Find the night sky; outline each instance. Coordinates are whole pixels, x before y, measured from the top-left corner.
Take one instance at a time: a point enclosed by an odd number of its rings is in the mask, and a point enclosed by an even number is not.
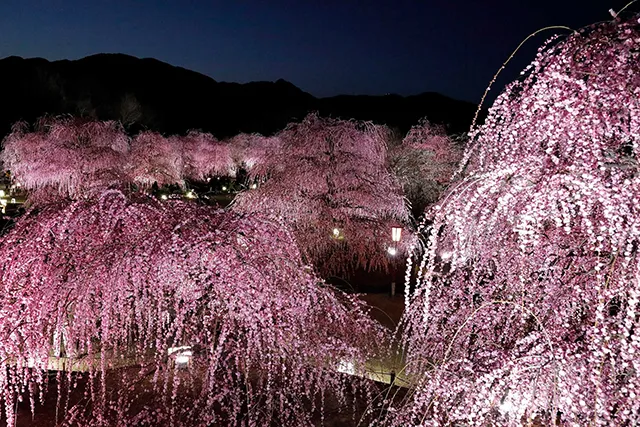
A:
[[[564,25],[577,28],[599,21],[611,19],[607,9],[620,10],[629,0],[458,1],[454,0],[428,1],[379,0],[263,1],[242,0],[214,1],[88,0],[80,1],[36,0],[0,0],[0,56],[44,57],[50,60],[79,58],[101,52],[124,53],[140,57],[151,57],[206,74],[219,81],[242,82],[283,78],[315,96],[398,93],[404,96],[433,90],[455,98],[477,102],[494,73],[517,45],[531,32],[548,25]],[[496,90],[514,77],[531,60],[537,46],[552,32],[533,40],[508,69]]]

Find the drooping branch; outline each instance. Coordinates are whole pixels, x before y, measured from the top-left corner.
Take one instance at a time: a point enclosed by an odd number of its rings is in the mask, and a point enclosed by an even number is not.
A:
[[[640,211],[640,171],[638,165],[640,130],[640,31],[637,18],[599,24],[543,46],[521,80],[513,83],[497,98],[484,125],[471,131],[471,147],[466,154],[468,176],[457,183],[428,214],[428,243],[419,271],[415,294],[407,295],[410,305],[404,319],[404,339],[410,369],[419,381],[418,390],[395,423],[402,425],[429,422],[437,424],[462,422],[474,425],[500,424],[518,426],[524,423],[592,425],[633,425],[640,422],[640,403],[634,391],[640,387],[639,317],[640,283]]]
[[[31,191],[50,192],[76,198],[102,191],[108,188],[122,188],[132,184],[147,187],[155,183],[159,185],[172,184],[183,185],[185,179],[202,180],[211,175],[233,175],[236,168],[232,158],[231,147],[208,134],[192,132],[184,136],[165,137],[159,133],[146,131],[130,138],[121,126],[115,122],[88,121],[83,118],[42,118],[31,131],[25,123],[18,123],[4,141],[4,148],[0,160],[19,180],[23,187]]]
[[[349,271],[354,268],[386,269],[390,261],[386,252],[392,224],[407,224],[408,212],[400,187],[386,166],[386,129],[372,124],[323,118],[311,114],[300,123],[293,123],[275,137],[281,142],[279,148],[269,152],[260,168],[251,171],[251,176],[269,178],[257,188],[240,194],[235,201],[234,209],[243,212],[261,212],[273,214],[290,225],[305,257],[324,273]]]
[[[449,183],[457,167],[462,155],[462,147],[454,137],[447,136],[443,130],[431,124],[427,120],[423,120],[412,128],[401,143],[390,149],[389,156],[390,166],[403,187],[404,193],[410,202],[414,216],[418,217],[424,213],[425,208],[436,202]]]
[[[0,358],[11,366],[0,371],[0,395],[4,401],[8,424],[12,424],[16,387],[34,390],[58,355],[66,357],[67,365],[88,370],[97,387],[86,390],[92,403],[85,408],[83,402],[69,409],[67,416],[84,425],[149,424],[208,425],[214,422],[228,424],[243,416],[250,425],[270,424],[306,425],[321,407],[316,405],[321,393],[329,392],[344,397],[350,388],[335,368],[345,359],[362,366],[384,335],[366,315],[360,302],[329,289],[302,264],[297,247],[284,227],[257,215],[245,216],[180,201],[160,202],[146,195],[126,195],[114,189],[80,201],[52,204],[27,213],[0,242]],[[178,370],[176,356],[184,345],[191,353],[189,370]],[[157,396],[138,403],[137,395]],[[150,380],[138,381],[149,372],[155,372]]]

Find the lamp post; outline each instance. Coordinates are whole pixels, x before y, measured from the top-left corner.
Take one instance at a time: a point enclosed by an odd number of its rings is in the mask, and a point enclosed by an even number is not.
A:
[[[397,253],[397,246],[401,239],[401,235],[402,229],[400,226],[392,226],[392,236],[393,246],[388,249],[388,253],[392,256],[395,256]],[[395,296],[396,290],[396,281],[397,271],[396,267],[395,262],[392,261],[393,265],[392,266],[392,272],[391,293],[391,297]]]

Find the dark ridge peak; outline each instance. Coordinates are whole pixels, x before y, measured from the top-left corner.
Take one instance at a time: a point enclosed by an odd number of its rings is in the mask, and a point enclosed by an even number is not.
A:
[[[101,52],[103,53],[98,53],[86,56],[77,60],[81,60],[102,59],[113,59],[136,60],[141,59],[135,56],[123,53]]]
[[[74,60],[64,60],[68,62],[99,67],[103,67],[107,69],[116,69],[120,67],[124,67],[145,68],[149,69],[153,68],[167,72],[171,72],[177,75],[188,75],[194,78],[204,79],[216,82],[213,78],[204,74],[165,62],[154,58],[148,57],[140,58],[132,55],[121,53],[98,53]],[[61,64],[62,61],[54,61]]]
[[[14,55],[12,55],[0,59],[0,61],[12,62],[13,61],[21,61],[25,60],[23,57]]]
[[[275,85],[287,88],[289,88],[301,91],[301,89],[299,88],[291,82],[286,80],[282,78],[278,78],[275,82],[274,81]]]
[[[13,55],[0,59],[0,64],[23,64],[27,63],[38,64],[47,64],[51,62],[44,58],[39,57],[25,58],[18,56]]]

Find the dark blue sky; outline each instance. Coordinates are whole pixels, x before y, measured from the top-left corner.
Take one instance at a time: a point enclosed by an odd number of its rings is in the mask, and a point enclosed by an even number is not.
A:
[[[141,57],[152,57],[208,75],[217,80],[242,82],[283,78],[314,95],[399,93],[405,95],[434,90],[452,97],[478,102],[491,77],[521,40],[536,29],[549,25],[565,25],[576,28],[598,21],[610,19],[608,8],[621,9],[628,0],[489,0],[485,1],[427,0],[383,0],[258,1],[249,0],[207,1],[95,0],[73,1],[45,0],[0,0],[0,56],[43,57],[49,59],[75,59],[99,52],[119,52]],[[498,89],[515,76],[530,59],[545,36],[533,40],[508,70]]]

